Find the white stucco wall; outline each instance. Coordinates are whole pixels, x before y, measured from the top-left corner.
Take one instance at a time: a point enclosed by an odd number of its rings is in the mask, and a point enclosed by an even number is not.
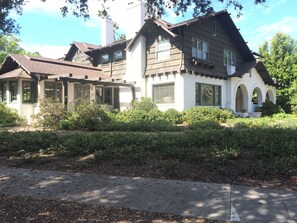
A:
[[[184,82],[184,94],[185,100],[184,104],[183,109],[186,109],[191,108],[195,106],[195,97],[196,83],[200,83],[207,84],[217,85],[221,86],[221,92],[222,90],[221,99],[221,107],[228,107],[226,90],[227,84],[226,80],[215,79],[213,78],[196,75],[185,73],[187,74],[183,74]]]
[[[145,66],[146,56],[145,49],[146,38],[142,36],[140,36],[137,40],[134,45],[130,50],[126,51],[126,72],[123,79],[127,81],[128,82],[135,82],[134,87],[135,85],[135,99],[138,100],[145,96],[145,87],[144,83],[145,79],[144,78]],[[133,96],[131,88],[124,87],[120,87],[120,109],[123,110],[127,108],[133,99]]]
[[[184,107],[184,98],[185,100],[184,93],[184,80],[181,74],[172,74],[168,75],[163,75],[159,76],[147,77],[146,82],[146,97],[153,98],[153,86],[155,85],[174,83],[174,103],[170,104],[157,104],[158,108],[162,111],[169,110],[167,109],[173,108],[177,110],[182,111]]]
[[[268,90],[271,90],[273,97],[272,102],[276,103],[276,89],[275,87],[266,85],[259,74],[258,73],[255,68],[252,68],[250,72],[251,73],[246,73],[242,78],[234,77],[229,80],[231,88],[227,90],[228,97],[232,99],[231,100],[230,108],[235,111],[236,93],[237,90],[240,85],[244,85],[246,87],[248,95],[247,103],[248,107],[246,108],[248,113],[249,112],[253,112],[254,106],[253,108],[252,98],[252,94],[255,88],[259,88],[261,90],[262,96],[262,102],[260,102],[260,104],[265,101],[265,97]]]

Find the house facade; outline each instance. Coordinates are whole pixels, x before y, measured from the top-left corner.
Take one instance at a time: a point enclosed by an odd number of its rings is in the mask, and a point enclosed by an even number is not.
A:
[[[160,110],[174,108],[181,111],[196,106],[214,106],[232,109],[234,112],[252,115],[256,107],[262,104],[266,100],[276,102],[276,91],[275,84],[261,60],[256,60],[227,11],[219,12],[175,24],[171,24],[163,20],[145,19],[145,4],[141,1],[135,1],[128,6],[126,17],[130,24],[126,29],[126,40],[114,41],[113,24],[109,19],[102,20],[102,46],[83,43],[73,42],[63,61],[50,59],[11,55],[6,59],[0,71],[0,84],[1,100],[6,102],[9,106],[17,109],[21,115],[28,117],[38,112],[38,102],[45,97],[53,97],[62,101],[66,104],[70,104],[77,98],[85,96],[88,100],[109,105],[110,109],[118,108],[122,110],[128,108],[132,100],[139,100],[143,97],[149,97],[155,102]],[[30,90],[33,99],[27,100],[26,95]],[[32,65],[36,60],[40,63]],[[52,66],[59,66],[55,70]]]

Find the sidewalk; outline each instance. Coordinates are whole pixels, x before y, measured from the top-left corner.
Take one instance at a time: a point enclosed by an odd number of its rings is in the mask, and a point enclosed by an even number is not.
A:
[[[36,198],[72,201],[96,205],[107,205],[145,211],[158,212],[188,216],[195,216],[204,218],[228,221],[253,222],[297,222],[297,191],[292,191],[265,189],[250,187],[236,186],[225,184],[218,184],[155,179],[102,176],[88,174],[64,172],[31,170],[0,167],[0,193],[10,195],[29,196]]]

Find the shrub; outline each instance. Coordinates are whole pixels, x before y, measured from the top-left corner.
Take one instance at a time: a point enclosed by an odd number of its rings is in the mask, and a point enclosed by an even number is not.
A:
[[[104,110],[102,109],[100,104],[94,103],[90,103],[87,101],[79,100],[74,103],[74,105],[73,112],[69,113],[68,117],[64,119],[61,123],[61,126],[65,129],[78,129],[85,128],[91,130],[95,130],[102,127],[99,125],[101,125],[110,121],[110,118]]]
[[[183,118],[182,113],[174,109],[168,109],[167,111],[163,112],[163,118],[167,121],[173,124],[179,124],[183,123]]]
[[[189,124],[191,124],[202,121],[213,121],[226,122],[227,119],[234,118],[234,114],[228,109],[224,109],[212,107],[194,107],[190,109],[189,109],[184,112],[184,120]]]
[[[51,98],[47,98],[40,101],[40,109],[38,114],[34,116],[36,123],[35,121],[35,126],[39,127],[43,127],[45,129],[59,129],[60,127],[61,121],[65,119],[67,116],[67,112],[63,103],[58,102]]]
[[[19,123],[21,119],[20,118],[16,111],[12,109],[7,107],[5,103],[0,103],[0,125],[11,125],[17,124]]]
[[[141,97],[141,101],[136,101],[136,100],[131,103],[131,109],[134,110],[139,110],[148,112],[152,110],[157,109],[157,105],[149,98],[147,98],[143,97],[142,99]]]
[[[262,114],[262,116],[271,116],[280,112],[280,110],[279,106],[278,106],[272,102],[271,101],[267,101],[263,103],[262,104],[261,108]]]

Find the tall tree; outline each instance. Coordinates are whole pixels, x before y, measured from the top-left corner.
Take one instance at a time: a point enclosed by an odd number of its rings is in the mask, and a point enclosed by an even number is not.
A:
[[[2,35],[0,38],[0,66],[8,54],[12,53],[14,54],[39,55],[41,55],[40,54],[36,52],[34,53],[29,52],[20,47],[20,39],[19,39],[12,35]]]
[[[297,40],[295,40],[288,35],[278,32],[272,39],[270,43],[266,41],[260,46],[259,51],[263,58],[262,60],[270,73],[276,80],[278,88],[277,91],[277,104],[281,106],[286,112],[291,112],[292,106],[294,106],[294,101],[296,96],[297,76]]]
[[[149,17],[155,18],[156,17],[160,17],[164,14],[166,9],[173,10],[176,15],[182,15],[188,11],[188,9],[193,9],[193,17],[195,17],[209,13],[213,13],[212,1],[218,1],[223,3],[226,2],[226,7],[233,6],[237,11],[239,16],[243,7],[241,3],[242,0],[146,0],[147,12]],[[15,33],[19,32],[19,27],[13,19],[9,18],[9,13],[14,9],[18,14],[22,14],[22,8],[27,2],[33,0],[0,0],[0,34]],[[82,17],[87,20],[89,17],[88,0],[64,0],[65,4],[64,6],[60,8],[63,16],[66,16],[69,12],[78,17]],[[99,5],[101,2],[102,8],[100,11],[107,15],[108,15],[108,7],[106,7],[106,2],[115,0],[97,0]],[[255,4],[262,3],[266,2],[266,0],[253,0]],[[44,2],[47,0],[39,0]]]

